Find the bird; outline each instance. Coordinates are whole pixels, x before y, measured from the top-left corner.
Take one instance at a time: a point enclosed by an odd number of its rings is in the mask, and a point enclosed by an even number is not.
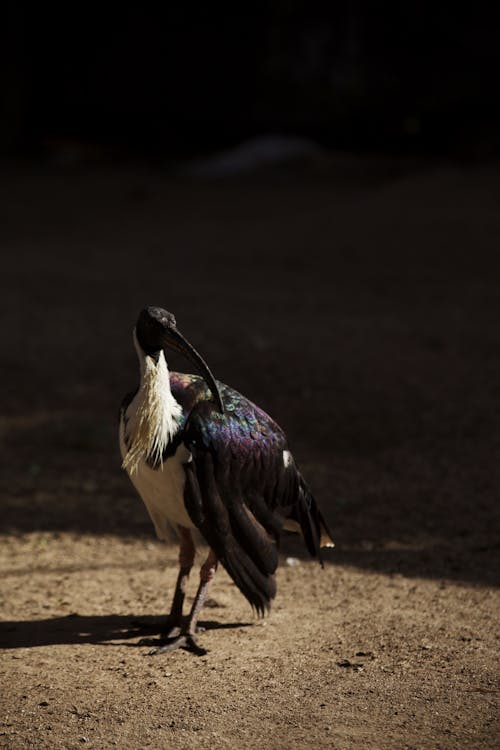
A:
[[[179,570],[169,614],[157,646],[149,653],[162,653],[181,648],[201,655],[207,652],[196,640],[198,618],[220,562],[258,616],[267,612],[276,593],[275,575],[279,560],[279,541],[283,529],[301,532],[309,553],[323,565],[321,547],[334,547],[327,524],[290,451],[285,433],[268,414],[237,391],[215,379],[205,360],[180,332],[173,314],[158,306],[148,306],[140,311],[132,335],[139,362],[140,380],[137,388],[123,398],[119,418],[119,441],[123,467],[147,508],[159,539],[168,541],[177,536],[179,544]],[[188,616],[183,614],[187,582],[195,560],[196,546],[199,541],[208,546],[208,554],[200,570],[199,586]],[[187,359],[198,374],[181,373],[169,370],[165,354],[175,350]]]

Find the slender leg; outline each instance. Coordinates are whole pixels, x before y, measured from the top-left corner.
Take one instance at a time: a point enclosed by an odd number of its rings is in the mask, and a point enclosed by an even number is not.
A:
[[[205,654],[206,650],[200,647],[194,638],[197,622],[207,594],[210,584],[214,577],[217,569],[217,558],[211,549],[209,554],[200,571],[200,584],[189,615],[186,623],[181,630],[180,634],[172,638],[168,638],[164,644],[150,651],[149,654],[158,654],[178,649],[183,647],[199,655]]]
[[[162,639],[168,638],[174,635],[178,635],[182,630],[183,616],[183,607],[189,575],[193,565],[195,556],[195,548],[190,529],[179,525],[177,529],[179,537],[179,570],[174,593],[169,614],[163,622],[161,626]],[[143,638],[138,645],[152,645],[155,641],[150,638]],[[152,627],[138,621],[136,624],[145,629]]]
[[[179,551],[179,571],[174,594],[169,615],[168,615],[164,637],[169,637],[176,628],[181,628],[182,624],[182,614],[188,578],[194,562],[195,553],[195,549],[190,529],[178,525],[179,540],[180,544]]]
[[[188,631],[189,635],[194,636],[198,619],[206,598],[208,590],[217,570],[218,562],[216,557],[211,549],[207,558],[200,570],[200,582],[197,593],[192,606],[188,619]]]

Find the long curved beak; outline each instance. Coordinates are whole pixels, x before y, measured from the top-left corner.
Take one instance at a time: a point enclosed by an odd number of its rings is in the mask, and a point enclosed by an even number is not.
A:
[[[222,399],[217,383],[211,371],[205,361],[192,345],[187,341],[177,329],[169,326],[163,332],[161,336],[163,345],[176,351],[185,356],[195,367],[208,385],[219,411],[224,414],[224,407]]]

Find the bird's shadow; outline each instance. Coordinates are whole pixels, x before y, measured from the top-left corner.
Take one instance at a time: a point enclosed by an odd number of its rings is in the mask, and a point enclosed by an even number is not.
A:
[[[35,620],[0,622],[0,648],[9,649],[29,648],[52,645],[87,644],[140,647],[140,639],[146,635],[161,634],[163,620],[166,619],[155,616],[114,615],[90,616],[71,614],[66,616]],[[204,630],[220,629],[235,629],[252,626],[252,622],[228,623],[206,620],[199,623]]]

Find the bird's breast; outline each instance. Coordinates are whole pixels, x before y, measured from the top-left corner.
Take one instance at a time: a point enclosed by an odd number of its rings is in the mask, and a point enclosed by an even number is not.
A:
[[[172,527],[179,525],[189,528],[195,528],[186,510],[184,502],[184,495],[185,475],[184,464],[190,460],[191,454],[182,442],[177,448],[174,454],[168,458],[157,468],[151,468],[142,458],[133,472],[127,472],[134,486],[145,504],[154,525],[158,537],[163,540],[169,540],[172,536]],[[120,430],[120,446],[122,458],[126,455],[127,449],[124,437],[124,428],[122,423]]]

